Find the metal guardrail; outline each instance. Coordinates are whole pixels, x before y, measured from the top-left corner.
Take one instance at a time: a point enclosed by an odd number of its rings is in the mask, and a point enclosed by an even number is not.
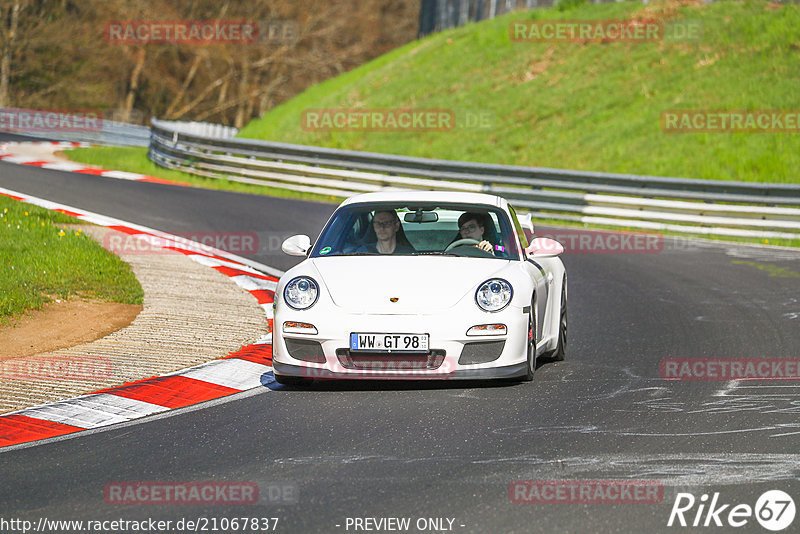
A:
[[[237,128],[218,124],[192,121],[169,121],[169,125],[172,131],[181,133],[220,139],[225,139],[234,137],[238,132]]]
[[[203,176],[346,198],[360,192],[394,189],[426,189],[485,192],[506,197],[517,207],[529,209],[534,217],[613,226],[721,236],[800,239],[800,185],[706,180],[576,171],[546,168],[474,163],[344,150],[208,135],[209,129],[196,126],[190,131],[184,125],[154,119],[152,123],[149,156],[157,164]]]

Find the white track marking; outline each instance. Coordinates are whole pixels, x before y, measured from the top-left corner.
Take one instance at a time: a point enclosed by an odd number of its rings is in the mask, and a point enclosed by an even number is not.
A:
[[[277,282],[243,275],[231,277],[231,278],[235,283],[247,291],[260,290],[274,291],[277,287]]]
[[[77,170],[87,168],[87,166],[75,163],[63,162],[54,162],[41,165],[41,167],[47,169],[64,171],[73,172]]]
[[[272,367],[240,359],[224,359],[210,362],[187,370],[172,374],[215,384],[239,390],[245,390],[262,386],[261,377],[272,369]]]
[[[12,413],[83,428],[95,428],[130,420],[152,414],[167,411],[168,408],[150,403],[106,393],[99,393],[39,406]]]
[[[145,175],[131,172],[121,171],[111,170],[113,171],[106,171],[100,174],[104,177],[108,177],[129,180],[141,180],[148,177]]]

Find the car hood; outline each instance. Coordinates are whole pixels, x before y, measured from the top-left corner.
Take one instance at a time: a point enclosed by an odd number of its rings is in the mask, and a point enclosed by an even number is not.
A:
[[[320,275],[320,282],[328,291],[335,305],[354,313],[392,314],[425,313],[451,308],[467,295],[474,292],[478,284],[495,275],[509,265],[509,261],[479,258],[460,258],[449,256],[423,256],[401,257],[360,256],[317,258],[311,261]]]

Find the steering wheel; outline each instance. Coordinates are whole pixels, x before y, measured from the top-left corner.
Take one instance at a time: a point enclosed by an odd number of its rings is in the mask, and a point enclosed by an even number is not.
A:
[[[467,238],[463,238],[455,241],[446,247],[445,252],[449,251],[456,247],[466,245],[477,245],[480,243],[478,240]]]

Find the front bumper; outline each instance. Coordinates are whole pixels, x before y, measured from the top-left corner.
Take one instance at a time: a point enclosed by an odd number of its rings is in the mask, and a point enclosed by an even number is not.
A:
[[[413,380],[443,380],[447,379],[458,380],[505,379],[520,377],[526,375],[526,363],[515,364],[509,366],[472,369],[459,369],[449,373],[436,373],[432,372],[415,374],[403,373],[398,374],[374,372],[370,373],[338,372],[322,368],[315,369],[312,373],[307,367],[273,362],[273,371],[280,375],[302,377],[310,379],[368,379]]]
[[[432,314],[396,315],[359,314],[319,309],[300,312],[288,309],[276,311],[273,338],[273,369],[276,374],[314,379],[386,379],[409,380],[442,379],[483,379],[512,378],[525,375],[527,363],[527,330],[528,316],[521,308],[510,307],[500,312],[490,313],[473,310]],[[430,351],[422,355],[399,353],[358,353],[349,351],[349,337],[351,332],[398,332],[428,334]],[[498,323],[506,325],[506,335],[467,336],[466,332],[473,326]],[[287,333],[282,330],[287,320],[312,324],[317,330],[316,334]],[[297,353],[298,340],[305,344],[318,343],[316,361],[308,361],[310,352],[305,349],[302,356]],[[497,356],[487,361],[477,344],[490,347],[493,341]],[[470,351],[484,357],[481,364],[466,358]],[[287,346],[287,339],[295,352],[294,356]],[[359,358],[367,361],[359,364],[355,363]],[[461,357],[466,346],[469,350]]]

